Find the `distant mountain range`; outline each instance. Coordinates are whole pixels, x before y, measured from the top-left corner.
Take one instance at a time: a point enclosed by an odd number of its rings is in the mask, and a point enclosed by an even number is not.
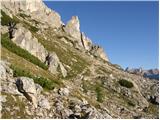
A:
[[[126,71],[133,74],[137,74],[142,75],[146,78],[159,80],[159,69],[154,69],[144,70],[141,68],[133,68],[131,69],[127,67],[125,70]]]

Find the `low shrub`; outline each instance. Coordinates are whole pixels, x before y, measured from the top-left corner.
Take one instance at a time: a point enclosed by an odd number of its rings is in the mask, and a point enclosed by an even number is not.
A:
[[[46,70],[48,69],[48,66],[47,66],[43,63],[36,57],[29,53],[28,51],[21,48],[14,43],[10,40],[7,34],[3,35],[2,35],[1,39],[1,43],[3,47],[4,47],[10,51],[18,55],[19,56],[20,56],[32,63]]]
[[[121,86],[128,88],[132,88],[133,87],[133,83],[127,80],[123,79],[122,79],[118,81]]]
[[[130,106],[135,107],[135,105],[132,101],[128,101],[127,104]]]
[[[96,89],[95,90],[97,94],[97,101],[99,102],[103,102],[104,98],[104,95],[103,90],[100,86],[96,86]]]
[[[32,75],[32,74],[27,71],[20,68],[16,67],[12,65],[11,64],[11,68],[13,71],[13,75],[14,77],[18,77],[22,76],[31,78],[35,81],[34,82],[40,85],[44,88],[48,90],[52,90],[54,88],[55,84],[53,81],[43,77],[36,77]]]
[[[5,13],[5,12],[1,10],[1,25],[4,25],[2,26],[10,24],[8,23],[12,21],[12,22],[17,23],[19,22],[18,19],[16,19],[13,15],[13,18],[12,18]]]

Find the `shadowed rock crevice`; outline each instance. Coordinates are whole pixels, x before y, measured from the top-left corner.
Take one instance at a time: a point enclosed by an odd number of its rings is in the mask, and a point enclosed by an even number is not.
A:
[[[17,86],[19,92],[23,94],[27,99],[29,101],[32,103],[32,99],[30,95],[23,89],[23,83],[19,78],[16,82],[16,86]]]

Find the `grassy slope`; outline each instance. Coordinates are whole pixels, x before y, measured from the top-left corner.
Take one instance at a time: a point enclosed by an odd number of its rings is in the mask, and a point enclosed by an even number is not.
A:
[[[52,51],[56,52],[56,53],[59,58],[61,62],[71,67],[71,68],[73,70],[69,71],[67,78],[71,78],[75,77],[75,76],[83,71],[89,64],[81,55],[82,54],[75,53],[76,51],[77,50],[73,49],[69,46],[63,42],[56,36],[53,35],[55,34],[51,31],[47,31],[47,34],[48,38],[53,38],[50,40],[46,40],[41,36],[35,33],[34,34],[37,39],[38,37],[39,42],[44,45],[44,46],[48,51]],[[74,61],[75,60],[77,61]]]
[[[68,72],[68,79],[74,78],[77,74],[81,73],[84,69],[86,67],[89,65],[87,61],[79,54],[76,53],[76,50],[74,50],[61,41],[59,40],[61,39],[56,36],[53,36],[52,31],[47,31],[47,34],[49,38],[53,38],[49,41],[50,40],[44,40],[43,37],[35,33],[37,32],[31,29],[32,32],[45,47],[48,51],[52,51],[56,52],[61,62],[62,62],[65,64],[70,66],[72,70]],[[22,65],[24,69],[29,71],[33,73],[34,75],[41,76],[45,77],[49,79],[55,79],[52,81],[56,82],[59,81],[58,78],[60,76],[56,76],[51,74],[47,71],[40,68],[20,57],[9,51],[4,48],[2,48],[2,58],[6,59],[13,64],[19,67],[22,67]],[[129,100],[123,97],[125,96],[121,96],[117,94],[112,91],[102,87],[100,84],[100,86],[87,84],[87,86],[84,86],[87,92],[87,90],[90,90],[96,92],[97,96],[98,102],[96,100],[92,100],[86,97],[86,99],[93,102],[94,106],[99,105],[99,102],[103,102],[104,98],[102,97],[106,97],[105,103],[109,103],[110,101],[110,100],[118,102],[117,103],[117,104],[128,107],[129,106],[132,108],[133,108],[132,104],[129,105],[128,102],[130,103],[131,101],[127,101]],[[74,96],[84,97],[86,96],[82,96],[82,93],[81,93],[77,90]],[[101,70],[102,72],[107,73],[108,71]],[[73,58],[77,60],[77,62],[74,61]],[[147,111],[153,111],[152,109],[150,110],[150,109]],[[67,49],[66,50],[64,49],[63,48],[63,47]],[[26,23],[23,24],[27,25]]]
[[[60,85],[61,84],[61,80],[59,80],[57,76],[50,73],[50,72],[43,69],[30,62],[19,56],[13,53],[2,47],[1,52],[2,59],[4,59],[8,61],[13,65],[16,67],[21,68],[27,71],[36,76],[40,76],[46,78],[47,78]]]

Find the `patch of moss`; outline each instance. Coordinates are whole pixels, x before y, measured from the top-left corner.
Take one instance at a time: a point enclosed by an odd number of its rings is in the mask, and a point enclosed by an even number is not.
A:
[[[123,79],[122,79],[118,81],[121,86],[128,88],[132,88],[133,87],[133,83],[127,80]]]
[[[130,106],[135,107],[135,103],[131,102],[133,101],[128,100],[127,104]]]

